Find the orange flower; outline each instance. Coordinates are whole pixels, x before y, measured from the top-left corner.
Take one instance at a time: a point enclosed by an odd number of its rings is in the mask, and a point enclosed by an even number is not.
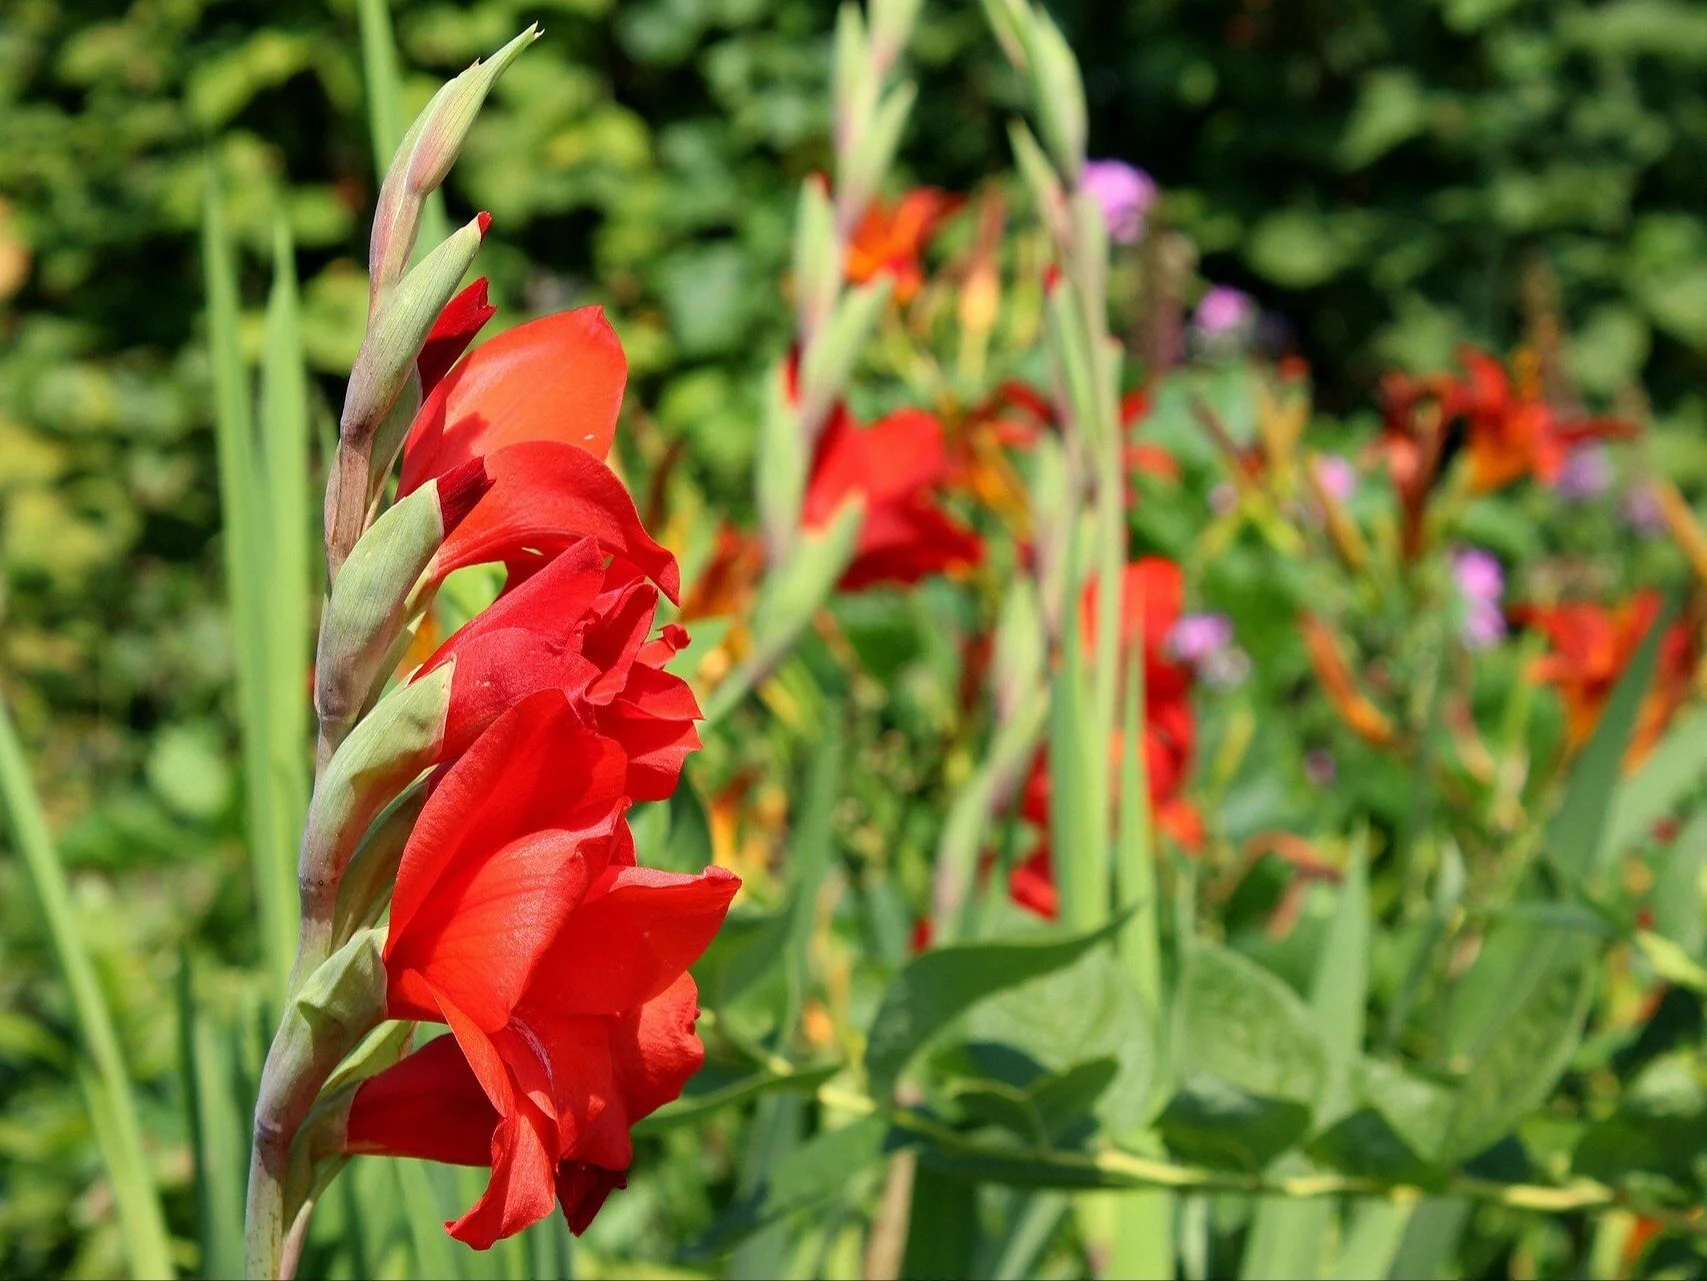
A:
[[[864,284],[886,271],[894,276],[894,299],[903,304],[910,302],[922,286],[924,277],[921,256],[942,223],[962,205],[963,198],[929,186],[912,189],[892,206],[880,200],[874,201],[864,214],[854,232],[847,250],[846,275],[853,284]]]
[[[1548,607],[1530,606],[1514,612],[1518,621],[1539,629],[1550,642],[1550,652],[1537,659],[1532,672],[1534,678],[1556,688],[1566,713],[1567,743],[1575,751],[1591,737],[1620,677],[1655,622],[1662,604],[1658,593],[1650,589],[1610,608],[1588,602],[1573,602]],[[1626,766],[1638,763],[1657,742],[1678,707],[1688,695],[1697,659],[1693,633],[1687,622],[1672,625],[1662,638],[1653,683],[1645,696],[1626,757]]]
[[[1307,613],[1299,617],[1299,626],[1312,667],[1329,701],[1342,721],[1360,737],[1373,746],[1386,747],[1396,742],[1397,734],[1392,722],[1361,690],[1341,651],[1337,637],[1322,619]]]

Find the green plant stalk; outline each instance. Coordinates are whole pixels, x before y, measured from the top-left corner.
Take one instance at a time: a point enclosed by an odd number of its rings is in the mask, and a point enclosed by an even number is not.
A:
[[[317,544],[310,523],[309,416],[294,249],[287,222],[281,216],[275,220],[273,278],[268,305],[261,377],[261,443],[265,463],[263,484],[271,565],[266,602],[269,636],[266,690],[276,842],[286,865],[283,874],[293,888],[295,867],[289,856],[307,813],[309,705],[304,695],[311,682],[312,597],[310,547]],[[290,888],[280,891],[289,905],[294,901]]]
[[[880,1115],[901,1131],[923,1137],[945,1153],[983,1164],[996,1173],[1021,1163],[1036,1184],[1041,1173],[1049,1175],[1053,1185],[1241,1194],[1305,1200],[1346,1197],[1374,1198],[1411,1206],[1424,1197],[1458,1197],[1511,1209],[1553,1214],[1625,1210],[1653,1219],[1669,1231],[1693,1238],[1707,1238],[1707,1216],[1694,1209],[1679,1209],[1584,1177],[1559,1185],[1502,1182],[1454,1173],[1427,1189],[1411,1184],[1333,1173],[1276,1176],[1216,1170],[1142,1156],[1114,1146],[1097,1152],[1046,1150],[1020,1152],[993,1148],[914,1109],[886,1109],[869,1097],[829,1084],[816,1091],[820,1104],[852,1117]]]
[[[0,791],[14,843],[41,904],[43,921],[69,996],[78,1036],[89,1065],[78,1071],[113,1190],[132,1275],[140,1279],[173,1276],[167,1229],[143,1145],[141,1128],[118,1036],[75,916],[64,871],[48,831],[21,746],[6,708],[0,703]]]
[[[227,589],[235,643],[249,850],[260,922],[261,943],[268,970],[282,990],[290,969],[296,925],[294,858],[290,843],[282,839],[269,710],[270,634],[265,593],[273,568],[262,521],[269,503],[257,467],[248,375],[238,345],[239,313],[234,252],[225,228],[221,189],[211,166],[203,222],[203,260],[207,298],[210,359],[213,373],[220,496],[225,529],[224,546]]]

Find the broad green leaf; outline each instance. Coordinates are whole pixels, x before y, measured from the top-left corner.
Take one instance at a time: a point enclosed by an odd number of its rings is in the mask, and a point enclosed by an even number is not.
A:
[[[1605,840],[1608,857],[1616,856],[1648,833],[1655,824],[1673,812],[1707,777],[1707,709],[1696,709],[1672,728],[1634,774],[1622,780],[1615,792]]]
[[[954,944],[924,953],[910,961],[888,985],[878,1009],[867,1040],[866,1063],[874,1095],[887,1096],[912,1057],[931,1037],[981,999],[1066,967],[1111,935],[1118,922],[1080,935]]]
[[[1675,943],[1689,956],[1700,957],[1707,942],[1707,922],[1704,918],[1702,879],[1703,864],[1707,861],[1707,810],[1703,810],[1684,826],[1660,857],[1654,886],[1650,898],[1653,905],[1655,932]]]
[[[634,1128],[636,1134],[657,1132],[697,1121],[715,1112],[776,1091],[810,1092],[814,1090],[844,1070],[845,1064],[833,1063],[781,1072],[766,1070],[736,1076],[711,1068],[703,1069],[689,1080],[680,1097],[638,1122]]]
[[[858,1176],[871,1168],[898,1144],[891,1140],[888,1122],[880,1117],[867,1117],[837,1129],[824,1131],[796,1147],[772,1165],[762,1182],[730,1209],[688,1253],[693,1258],[721,1252],[757,1230],[797,1211],[805,1210],[852,1192]]]
[[[1257,1094],[1206,1071],[1186,1073],[1156,1124],[1168,1147],[1189,1162],[1255,1175],[1302,1138],[1310,1125],[1312,1110],[1308,1104],[1290,1099]]]
[[[1618,1185],[1662,1178],[1698,1193],[1701,1175],[1697,1156],[1707,1145],[1707,1094],[1692,1055],[1675,1052],[1658,1058],[1635,1077],[1613,1114],[1590,1124],[1578,1142],[1572,1157],[1572,1172]]]
[[[43,924],[68,993],[80,1045],[89,1063],[77,1072],[111,1182],[132,1274],[138,1277],[170,1277],[174,1273],[164,1219],[146,1154],[127,1068],[115,1028],[73,909],[64,870],[52,841],[8,710],[0,703],[0,797],[13,843],[40,904]]]
[[[1555,964],[1481,1052],[1458,1087],[1455,1109],[1446,1130],[1445,1157],[1450,1160],[1469,1158],[1498,1140],[1548,1097],[1579,1042],[1597,974],[1591,959],[1571,964]]]
[[[1090,1062],[1109,1062],[1113,1067],[1095,1109],[1111,1133],[1124,1133],[1143,1122],[1153,1080],[1155,1051],[1150,1016],[1118,958],[1099,950],[1085,954],[1066,967],[1018,985],[976,1005],[965,1022],[966,1045],[959,1053],[971,1066],[1012,1060],[1016,1052],[1045,1073],[1063,1073]],[[1033,1082],[1009,1078],[1009,1083],[1031,1088]]]
[[[1328,1062],[1322,1034],[1311,1012],[1285,982],[1236,952],[1204,943],[1194,947],[1187,961],[1177,1012],[1176,1058],[1182,1071],[1210,1073],[1255,1096],[1292,1101],[1313,1111],[1320,1097]]]

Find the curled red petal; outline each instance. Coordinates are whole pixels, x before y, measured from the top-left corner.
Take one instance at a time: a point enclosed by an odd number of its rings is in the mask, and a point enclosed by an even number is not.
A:
[[[553,557],[582,538],[593,538],[605,553],[619,558],[653,579],[673,602],[679,601],[680,573],[674,557],[647,534],[630,495],[610,469],[584,450],[554,441],[534,441],[502,447],[484,459],[494,485],[440,549],[429,570],[436,581],[468,565]]]

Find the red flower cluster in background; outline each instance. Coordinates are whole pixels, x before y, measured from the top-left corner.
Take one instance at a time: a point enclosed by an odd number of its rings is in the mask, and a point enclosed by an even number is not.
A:
[[[596,307],[548,317],[503,334],[450,367],[488,315],[482,284],[447,307],[420,364],[429,393],[404,445],[402,490],[477,465],[490,485],[447,539],[428,574],[438,578],[465,564],[503,562],[509,570],[503,595],[442,645],[412,678],[450,667],[449,703],[431,791],[402,855],[385,951],[389,1017],[448,1025],[444,1035],[359,1086],[347,1121],[347,1149],[492,1167],[487,1193],[450,1230],[481,1249],[547,1215],[556,1202],[579,1233],[623,1179],[632,1156],[629,1126],[677,1094],[701,1061],[695,986],[686,971],[713,936],[739,883],[720,868],[688,877],[637,868],[625,814],[633,801],[667,798],[697,740],[698,707],[688,686],[664,667],[687,638],[676,626],[651,639],[658,595],[679,592],[675,560],[644,531],[626,490],[605,465],[627,372],[619,342]]]
[[[1495,356],[1465,345],[1458,354],[1464,377],[1442,374],[1414,377],[1393,371],[1384,377],[1382,391],[1386,451],[1395,482],[1408,504],[1419,501],[1433,483],[1443,454],[1447,430],[1458,424],[1464,429],[1470,484],[1477,491],[1490,493],[1529,475],[1549,485],[1559,478],[1570,450],[1591,440],[1634,436],[1635,427],[1623,419],[1569,415],[1546,399],[1532,361],[1520,356],[1516,378]]]
[[[857,494],[866,504],[856,552],[839,585],[847,591],[880,583],[914,583],[933,574],[976,564],[982,557],[982,543],[974,533],[951,518],[940,507],[938,497],[953,471],[940,422],[921,409],[901,409],[865,428],[839,403],[832,411],[818,440],[803,504],[802,521],[809,530],[829,525],[845,500]]]
[[[1191,668],[1168,656],[1165,642],[1181,614],[1184,591],[1180,567],[1172,561],[1151,556],[1129,564],[1123,573],[1119,643],[1123,654],[1142,646],[1145,714],[1143,748],[1150,802],[1157,825],[1188,850],[1202,845],[1202,818],[1183,795],[1195,743],[1195,725],[1190,702]],[[1021,813],[1042,835],[1032,853],[1009,872],[1009,894],[1020,905],[1053,920],[1059,906],[1048,834],[1051,792],[1047,752],[1037,753],[1022,797]],[[1081,629],[1088,650],[1095,646],[1098,584],[1092,580],[1085,588]],[[1111,777],[1117,777],[1124,746],[1118,730],[1109,748],[1108,761]]]
[[[1644,591],[1612,608],[1585,602],[1523,607],[1513,612],[1517,621],[1543,632],[1551,650],[1536,661],[1532,676],[1557,690],[1565,711],[1568,746],[1578,748],[1589,740],[1622,674],[1658,618],[1662,603],[1658,592]],[[1653,681],[1642,704],[1626,757],[1627,764],[1639,762],[1658,741],[1677,708],[1687,698],[1699,657],[1692,627],[1682,621],[1671,624],[1661,638]]]
[[[894,277],[894,298],[904,305],[916,296],[924,282],[922,255],[942,223],[962,207],[964,198],[929,186],[911,190],[892,205],[879,199],[870,204],[849,241],[845,267],[848,280],[855,284],[864,284],[885,273]]]

